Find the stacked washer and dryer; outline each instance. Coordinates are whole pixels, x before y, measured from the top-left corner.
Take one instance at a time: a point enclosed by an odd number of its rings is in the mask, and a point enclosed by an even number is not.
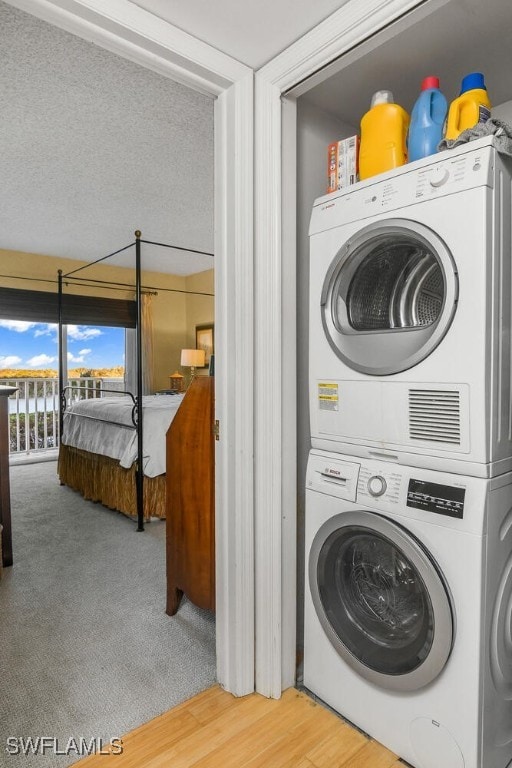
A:
[[[311,449],[306,478],[306,561],[304,685],[349,720],[417,768],[505,768],[512,762],[512,361],[512,160],[497,153],[492,138],[483,138],[316,200],[310,226],[310,381]]]

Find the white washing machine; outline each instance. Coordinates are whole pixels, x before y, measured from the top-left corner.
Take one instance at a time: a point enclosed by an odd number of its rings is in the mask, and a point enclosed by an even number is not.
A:
[[[310,225],[310,406],[312,447],[367,457],[386,457],[406,464],[486,477],[512,470],[511,343],[512,159],[497,154],[491,138],[485,138],[410,164],[315,201]]]
[[[315,450],[310,453],[306,485],[306,555],[304,685],[351,722],[417,768],[507,768],[512,757],[512,472],[490,480],[343,456]]]

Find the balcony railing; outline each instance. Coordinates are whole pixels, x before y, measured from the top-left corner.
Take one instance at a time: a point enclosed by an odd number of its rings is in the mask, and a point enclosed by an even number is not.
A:
[[[57,448],[59,444],[59,395],[57,378],[25,378],[21,379],[2,379],[1,384],[18,387],[18,391],[9,398],[10,442],[10,453],[15,455],[42,452]],[[85,377],[68,379],[67,403],[82,399],[107,396],[112,393],[102,391],[106,389],[123,391],[124,387],[124,378],[106,378]]]

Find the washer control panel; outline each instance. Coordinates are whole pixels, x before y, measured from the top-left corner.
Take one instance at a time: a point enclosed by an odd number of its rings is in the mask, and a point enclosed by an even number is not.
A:
[[[422,519],[429,518],[463,520],[467,506],[467,492],[468,478],[460,479],[443,473],[411,467],[398,466],[387,462],[367,460],[361,463],[357,481],[357,500],[361,505],[388,514],[411,515]]]
[[[401,473],[390,467],[375,469],[361,464],[357,490],[358,498],[384,499],[388,502],[397,504],[399,500],[400,489],[402,478]]]
[[[428,523],[473,534],[484,535],[491,481],[485,478],[473,477],[399,464],[380,454],[367,458],[343,455],[312,448],[309,459],[306,477],[306,494],[319,494],[315,508],[341,512],[367,509],[383,515]],[[492,488],[512,489],[512,472],[492,480]],[[327,497],[331,497],[333,501],[327,502]],[[325,497],[321,502],[320,495]]]

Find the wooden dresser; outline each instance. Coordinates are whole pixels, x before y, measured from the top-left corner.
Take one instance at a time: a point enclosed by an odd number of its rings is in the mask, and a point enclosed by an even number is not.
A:
[[[215,581],[214,442],[213,430],[214,418],[214,377],[198,376],[191,383],[167,433],[166,442],[166,553],[167,563],[167,614],[174,615],[178,609],[183,594],[195,604],[203,608],[215,609]]]

